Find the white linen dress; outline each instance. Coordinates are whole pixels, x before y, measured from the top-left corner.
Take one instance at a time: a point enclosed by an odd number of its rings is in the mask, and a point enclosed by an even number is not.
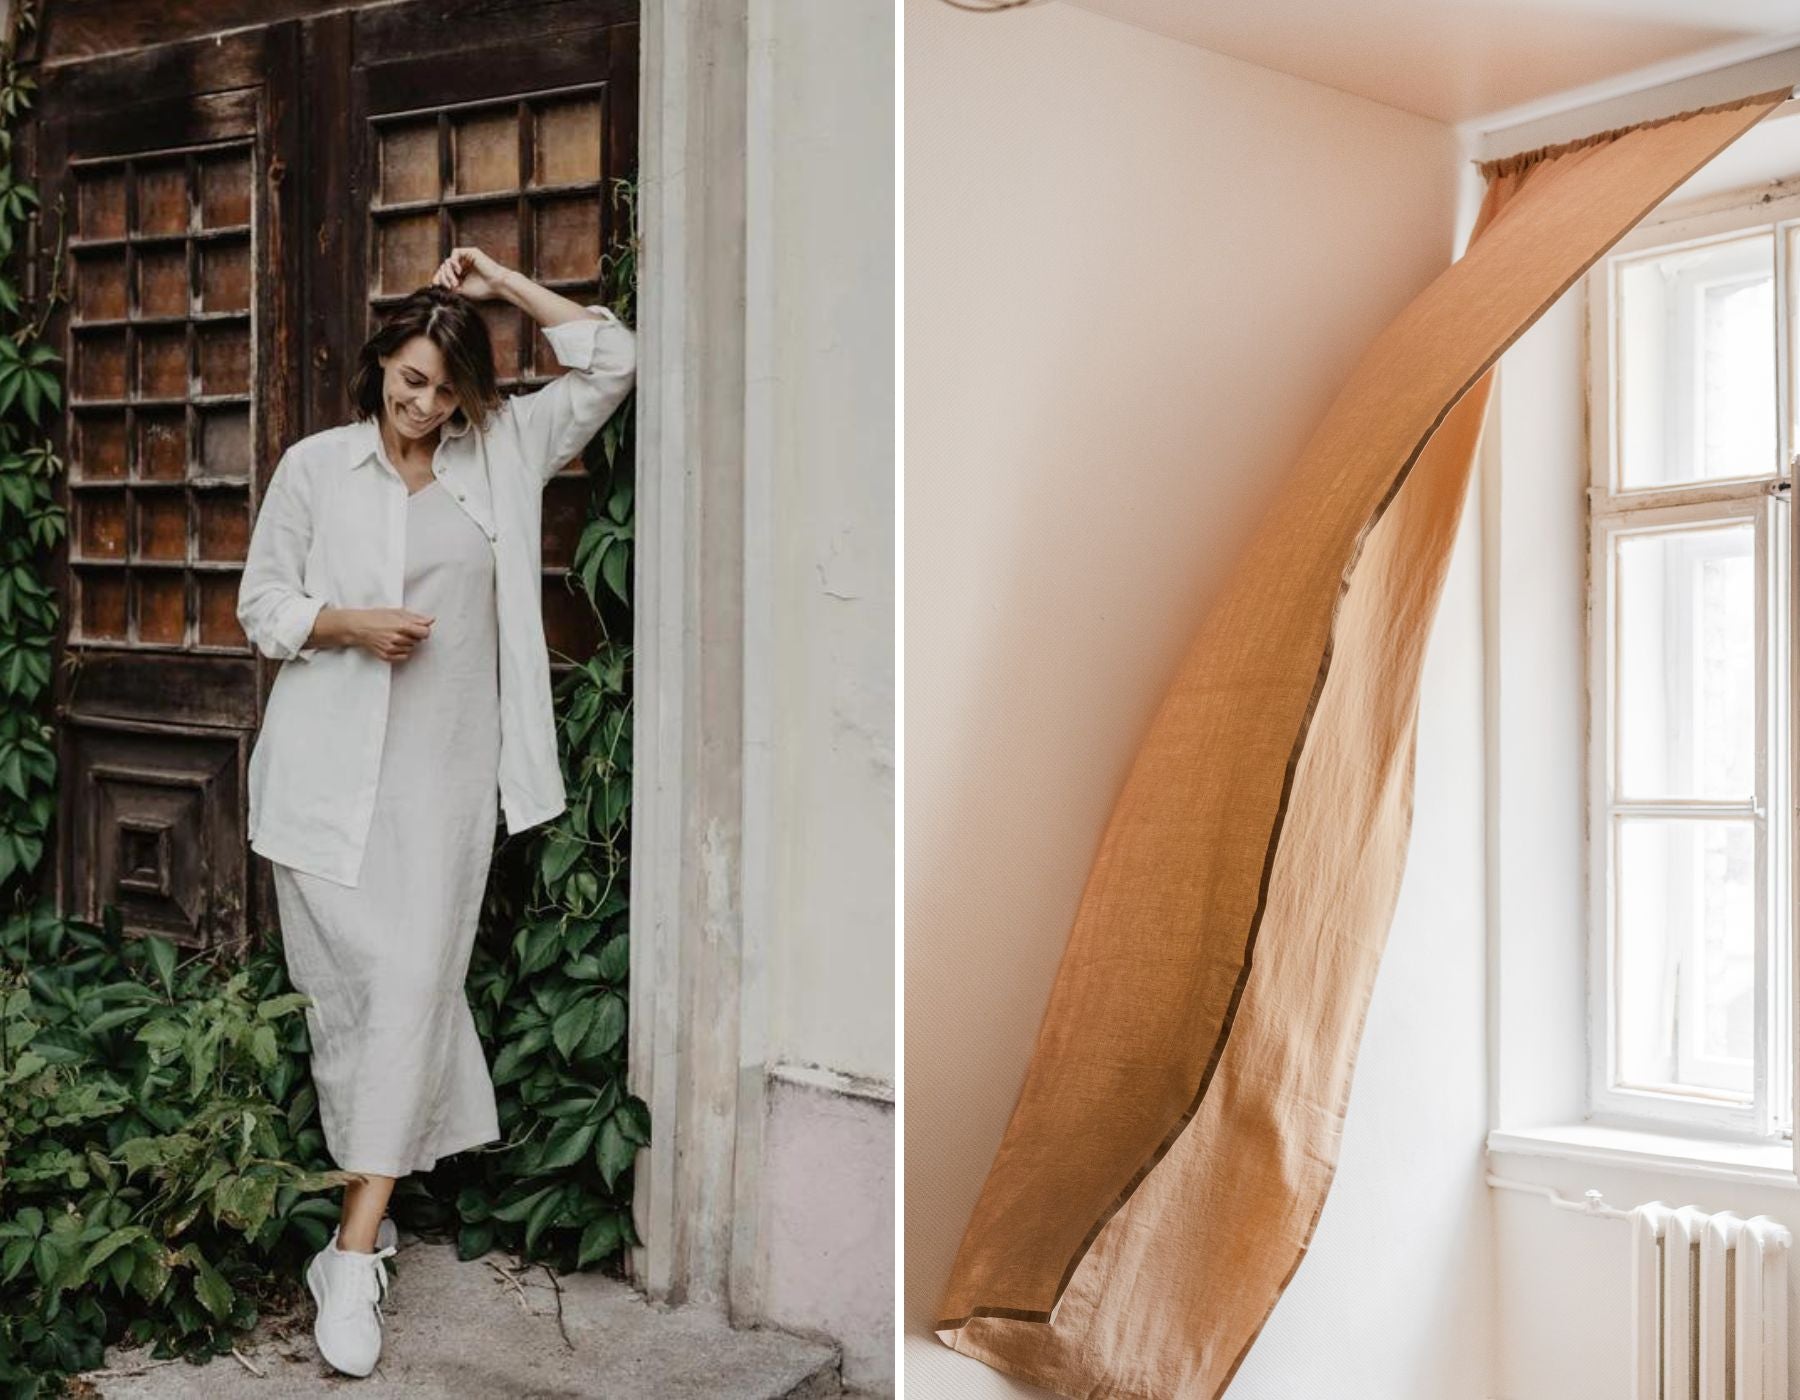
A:
[[[437,478],[408,497],[403,605],[435,618],[429,637],[393,669],[373,816],[356,885],[348,886],[272,861],[284,950],[292,984],[313,999],[306,1012],[312,1047],[312,1068],[329,1155],[341,1170],[396,1176],[430,1170],[441,1157],[499,1139],[494,1089],[464,988],[496,834],[500,722],[494,551],[489,539]]]

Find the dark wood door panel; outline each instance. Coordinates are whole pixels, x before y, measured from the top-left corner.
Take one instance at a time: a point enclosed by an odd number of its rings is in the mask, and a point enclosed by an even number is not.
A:
[[[71,833],[77,878],[70,886],[63,908],[77,917],[98,920],[104,904],[118,905],[128,930],[158,933],[186,946],[205,946],[241,936],[247,852],[235,814],[241,809],[241,736],[223,732],[203,734],[160,726],[98,725],[73,717],[65,723],[67,767],[63,779],[75,798],[67,807],[79,829]]]
[[[282,183],[295,154],[294,90],[299,35],[288,25],[47,69],[32,145],[39,191],[68,211],[62,286],[69,294],[46,328],[68,365],[68,399],[56,446],[67,468],[58,490],[72,529],[54,564],[64,606],[55,688],[62,773],[55,860],[62,906],[89,918],[116,902],[130,932],[161,932],[190,945],[241,934],[251,905],[243,808],[248,737],[256,730],[265,671],[235,620],[238,582],[257,502],[258,464],[299,431],[292,416],[297,368],[286,362],[294,300],[277,271],[290,256],[292,211]]]
[[[252,269],[255,257],[251,192],[256,140],[253,129],[239,138],[139,150],[136,154],[71,157],[65,187],[77,212],[69,245],[74,307],[66,325],[70,427],[66,453],[73,595],[71,642],[79,646],[219,652],[248,658],[251,650],[229,607],[248,536],[254,431]]]
[[[597,35],[621,34],[638,23],[641,0],[455,0],[451,3],[374,5],[352,10],[357,64],[381,76],[376,110],[390,112],[525,91],[544,91],[595,79],[592,43]],[[630,67],[636,67],[634,33]]]

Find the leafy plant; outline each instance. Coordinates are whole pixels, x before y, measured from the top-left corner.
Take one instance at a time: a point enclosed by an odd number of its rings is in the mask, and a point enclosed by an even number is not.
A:
[[[126,938],[112,907],[101,925],[63,918],[43,902],[0,925],[0,1385],[28,1395],[66,1372],[98,1365],[105,1345],[123,1339],[152,1344],[154,1355],[210,1356],[227,1350],[270,1302],[295,1302],[293,1278],[304,1259],[323,1245],[337,1212],[326,1191],[349,1179],[326,1158],[307,1070],[306,999],[289,990],[279,945],[264,946],[238,964],[210,952],[180,963],[175,945],[159,938]]]
[[[45,319],[26,316],[11,264],[23,230],[39,209],[38,192],[12,172],[12,126],[30,107],[35,81],[18,71],[12,44],[0,52],[0,260],[0,309],[16,324],[0,338],[0,889],[24,889],[43,859],[46,833],[54,811],[57,775],[52,728],[47,713],[53,651],[60,610],[48,577],[52,551],[67,532],[66,514],[54,499],[54,476],[63,468],[48,440],[49,417],[62,409],[61,361],[39,338]],[[35,27],[37,4],[19,6],[18,32]],[[55,276],[44,309],[54,304]]]

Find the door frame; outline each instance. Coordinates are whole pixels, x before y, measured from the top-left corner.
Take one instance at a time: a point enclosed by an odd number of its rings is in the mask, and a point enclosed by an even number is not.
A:
[[[768,387],[753,372],[771,321],[764,295],[768,132],[773,108],[767,33],[769,0],[643,0],[641,12],[639,155],[643,284],[639,296],[637,551],[634,569],[634,724],[629,1083],[650,1108],[655,1144],[635,1174],[633,1277],[651,1298],[712,1306],[742,1325],[762,1320],[764,1295],[763,1129],[769,1054],[768,937],[757,814],[768,809],[770,775],[753,736],[763,722],[759,664],[768,606],[768,513],[771,468],[757,431],[768,415]]]

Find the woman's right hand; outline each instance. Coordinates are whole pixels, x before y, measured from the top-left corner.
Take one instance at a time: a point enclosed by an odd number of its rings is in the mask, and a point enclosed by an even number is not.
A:
[[[407,659],[416,645],[429,637],[434,617],[406,608],[349,609],[350,641],[383,660],[397,662]]]

